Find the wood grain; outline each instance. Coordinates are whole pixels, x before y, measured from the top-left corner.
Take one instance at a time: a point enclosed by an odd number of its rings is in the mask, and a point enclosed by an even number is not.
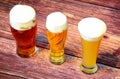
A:
[[[56,0],[58,1],[50,0],[18,0],[20,1],[14,0],[3,0],[1,1],[0,2],[0,37],[5,38],[7,38],[13,40],[13,37],[10,31],[9,24],[9,12],[12,7],[16,4],[25,4],[34,7],[37,13],[38,25],[38,30],[36,42],[39,47],[45,48],[49,49],[48,40],[47,42],[46,34],[46,30],[45,26],[46,16],[50,13],[54,11],[60,11],[64,13],[68,18],[68,24],[69,28],[68,30],[68,34],[65,46],[65,53],[71,55],[79,57],[83,57],[81,55],[81,42],[79,33],[77,27],[78,22],[82,19],[86,17],[91,17],[89,16],[96,17],[102,19],[106,23],[108,28],[107,32],[104,37],[101,44],[99,53],[98,60],[97,62],[114,67],[120,68],[120,28],[120,10],[117,8],[110,8],[114,6],[111,6],[107,4],[103,4],[104,2],[101,3],[100,1],[96,0],[96,3],[95,0],[78,1],[70,0]],[[114,2],[111,0],[108,2],[111,4],[113,4],[119,6],[120,4],[117,4],[116,0]],[[74,37],[74,41],[73,39]],[[99,4],[101,5],[98,5]],[[108,7],[109,6],[111,7]]]
[[[5,79],[9,78],[14,79],[115,79],[116,77],[120,77],[120,69],[115,68],[107,66],[100,64],[98,64],[99,68],[99,70],[94,74],[89,75],[85,74],[80,70],[79,66],[81,63],[81,58],[73,57],[75,56],[66,55],[66,62],[65,62],[61,65],[54,65],[49,62],[49,50],[41,48],[39,53],[35,56],[30,58],[23,58],[19,57],[16,53],[16,49],[15,42],[16,41],[8,39],[4,38],[1,38],[0,36],[0,78]]]
[[[119,3],[120,5],[120,0],[79,0],[77,1],[81,1],[93,4],[97,5],[111,8],[120,10],[120,6]]]
[[[1,73],[0,71],[0,79],[26,79],[24,77],[20,77],[18,76],[5,73]]]

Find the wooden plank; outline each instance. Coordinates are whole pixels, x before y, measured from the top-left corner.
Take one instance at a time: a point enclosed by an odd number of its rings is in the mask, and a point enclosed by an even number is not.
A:
[[[9,74],[4,73],[0,73],[0,79],[24,79],[24,77],[19,77],[15,75],[14,76]]]
[[[79,0],[77,1],[81,1],[93,4],[97,5],[104,6],[111,8],[118,9],[120,10],[120,0]]]
[[[0,37],[0,78],[5,77],[6,79],[8,75],[10,78],[14,77],[18,77],[17,79],[21,78],[30,79],[114,79],[118,77],[120,77],[120,69],[115,68],[107,66],[100,64],[98,64],[99,68],[99,69],[96,73],[96,74],[89,75],[85,74],[80,70],[79,66],[81,63],[81,58],[79,58],[72,56],[66,55],[66,61],[61,65],[54,65],[49,62],[49,51],[46,49],[42,49],[42,47],[40,51],[36,56],[29,58],[23,58],[19,57],[16,53],[15,41],[13,40],[8,39]],[[7,76],[6,75],[4,74],[7,74]]]
[[[81,42],[79,33],[77,27],[77,23],[82,19],[86,17],[91,16],[99,18],[106,22],[106,23],[108,27],[107,33],[105,35],[101,44],[98,58],[98,62],[104,64],[119,68],[120,68],[120,44],[119,46],[120,40],[120,19],[120,10],[115,9],[102,6],[92,5],[94,4],[85,3],[78,1],[66,0],[62,1],[62,0],[53,1],[45,0],[46,1],[40,0],[36,0],[32,1],[30,0],[26,0],[20,1],[14,0],[12,1],[2,1],[1,0],[0,5],[2,5],[0,8],[0,19],[3,19],[4,17],[4,20],[0,21],[0,36],[3,37],[11,39],[13,39],[12,35],[10,32],[9,23],[9,19],[8,15],[10,8],[19,3],[29,5],[35,8],[37,13],[38,25],[38,30],[36,42],[38,47],[39,46],[45,48],[49,48],[48,42],[46,36],[46,30],[45,26],[46,16],[50,13],[54,11],[60,11],[64,13],[68,18],[68,24],[69,28],[68,30],[68,34],[65,46],[65,53],[71,55],[78,56],[76,57],[81,57]],[[74,41],[73,39],[74,37]],[[6,6],[7,5],[9,6]]]

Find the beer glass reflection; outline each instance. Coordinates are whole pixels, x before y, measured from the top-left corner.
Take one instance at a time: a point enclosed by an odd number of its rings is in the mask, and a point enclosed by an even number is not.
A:
[[[35,41],[37,28],[36,21],[36,15],[35,11],[32,7],[25,5],[16,5],[11,9],[10,14],[10,25],[11,31],[16,41],[17,50],[17,54],[22,57],[29,57],[33,56],[36,52],[36,48]]]
[[[96,64],[97,57],[98,53],[99,46],[103,35],[106,31],[106,24],[101,20],[97,18],[89,17],[84,19],[83,19],[79,22],[78,27],[81,37],[82,47],[82,52],[83,60],[81,65],[80,66],[81,70],[84,72],[89,74],[94,73],[97,71],[98,67]]]
[[[47,16],[46,25],[47,30],[46,31],[47,36],[50,46],[50,61],[54,64],[61,64],[65,61],[64,50],[64,46],[67,34],[67,19],[65,15],[60,12],[54,12],[52,13]]]

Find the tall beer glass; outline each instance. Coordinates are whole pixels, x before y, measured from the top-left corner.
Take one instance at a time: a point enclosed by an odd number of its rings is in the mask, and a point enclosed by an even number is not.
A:
[[[46,25],[47,30],[46,31],[47,36],[50,46],[50,61],[54,64],[62,64],[63,63],[65,59],[64,52],[64,46],[67,34],[67,17],[63,14],[60,12],[54,12],[52,13],[47,16]]]
[[[103,35],[106,31],[106,24],[101,20],[97,18],[89,17],[84,19],[83,19],[78,23],[78,27],[81,37],[82,47],[82,51],[83,59],[82,63],[80,67],[82,71],[89,74],[94,73],[97,71],[98,67],[96,64],[97,57],[98,53],[99,46]]]
[[[30,57],[34,55],[36,51],[36,46],[35,41],[37,28],[36,21],[36,15],[35,11],[32,7],[25,5],[15,5],[11,10],[9,15],[10,17],[10,25],[11,31],[16,41],[17,50],[17,54],[22,57]]]

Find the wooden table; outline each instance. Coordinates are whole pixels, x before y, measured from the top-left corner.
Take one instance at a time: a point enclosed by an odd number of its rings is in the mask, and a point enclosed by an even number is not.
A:
[[[0,79],[120,79],[120,0],[0,0]],[[36,10],[37,14],[38,25],[38,29],[36,41],[38,48],[40,48],[40,52],[35,56],[30,58],[23,58],[19,57],[16,53],[16,48],[15,41],[11,33],[9,25],[9,12],[12,7],[17,4],[24,4],[32,6]],[[103,20],[107,25],[107,32],[104,36],[104,37],[100,46],[98,59],[97,61],[99,68],[99,69],[96,73],[91,75],[85,74],[80,70],[79,66],[81,63],[82,58],[81,53],[81,42],[80,37],[77,26],[78,22],[82,19],[86,17],[90,17],[90,16],[99,18]],[[50,13],[55,11],[60,11],[64,13],[68,18],[68,24],[69,28],[68,30],[68,34],[65,46],[66,62],[61,65],[54,65],[49,62],[49,45],[46,37],[45,26],[46,16]]]

